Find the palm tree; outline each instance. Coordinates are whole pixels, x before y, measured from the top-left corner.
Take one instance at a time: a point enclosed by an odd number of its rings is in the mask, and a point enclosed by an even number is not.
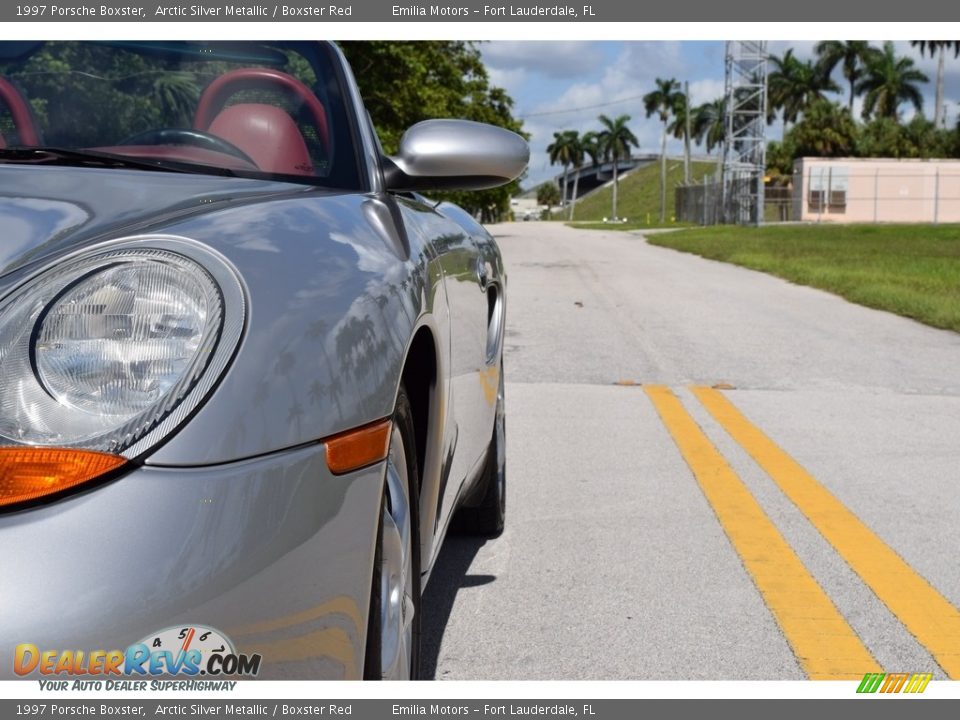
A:
[[[561,205],[567,200],[567,168],[575,164],[578,141],[578,132],[568,130],[554,133],[554,142],[546,147],[551,165],[557,164],[563,166],[562,200]]]
[[[691,139],[694,135],[693,130],[694,118],[697,108],[692,108],[689,104],[689,98],[685,85],[685,91],[681,94],[674,110],[673,119],[666,130],[676,139],[684,141],[684,184],[690,184]]]
[[[588,131],[581,136],[580,142],[585,155],[590,157],[592,167],[597,166],[602,158],[602,150],[600,146],[600,141],[599,134],[594,131]]]
[[[598,135],[595,131],[588,131],[579,137],[579,154],[577,155],[578,161],[575,165],[576,172],[574,180],[573,199],[570,206],[569,221],[573,221],[577,197],[578,197],[578,187],[580,172],[584,164],[586,157],[589,157],[593,167],[597,167],[601,154]]]
[[[955,60],[960,54],[960,41],[910,41],[911,46],[918,47],[922,56],[928,51],[931,57],[938,55],[938,66],[937,71],[934,122],[935,129],[941,129],[945,123],[945,117],[943,97],[944,91],[944,56],[947,49],[953,49]]]
[[[194,82],[193,75],[187,72],[174,72],[162,74],[153,83],[152,91],[164,114],[165,122],[171,125],[189,124],[192,114],[200,95],[200,91]]]
[[[627,123],[631,119],[629,115],[621,115],[614,119],[601,114],[598,118],[603,128],[597,135],[597,143],[600,156],[613,163],[613,205],[612,209],[613,219],[617,220],[618,184],[618,166],[619,160],[630,157],[630,147],[639,147],[639,142],[631,130],[627,127]]]
[[[665,80],[661,78],[656,78],[656,89],[647,94],[643,98],[647,118],[655,114],[659,115],[662,125],[661,152],[661,196],[660,219],[661,224],[665,221],[666,201],[666,155],[667,123],[671,115],[675,113],[678,106],[682,101],[683,96],[679,89],[679,83],[674,79]]]
[[[573,140],[571,158],[575,171],[574,184],[570,204],[570,209],[568,219],[571,222],[574,218],[574,211],[578,195],[578,188],[580,171],[584,161],[587,150],[584,143],[588,141],[595,143],[595,134],[591,132],[585,133],[582,137],[575,131],[571,131]]]
[[[888,41],[884,43],[883,50],[872,55],[869,59],[864,77],[856,84],[857,94],[865,94],[863,112],[864,120],[874,116],[885,117],[898,120],[898,107],[905,102],[911,103],[919,113],[922,109],[922,95],[916,84],[929,81],[926,75],[914,67],[914,61],[906,57],[897,57],[893,43]]]
[[[788,100],[795,96],[794,88],[798,85],[797,78],[800,73],[799,66],[803,64],[793,56],[793,48],[789,48],[781,58],[774,54],[770,54],[768,61],[771,68],[768,73],[767,124],[773,123],[779,111],[783,109],[784,121],[783,135],[786,135],[787,125],[790,121],[786,107]]]
[[[805,110],[818,101],[826,99],[825,92],[838,92],[839,88],[822,68],[811,61],[802,62],[793,55],[793,49],[788,49],[782,58],[771,54],[770,61],[775,69],[768,74],[768,122],[773,122],[779,109],[783,111],[784,135],[788,124],[796,121]]]
[[[797,121],[806,109],[819,101],[826,99],[825,92],[839,92],[839,88],[821,68],[810,60],[802,62],[793,55],[792,49],[788,49],[782,58],[770,57],[776,69],[768,75],[769,97],[768,114],[782,109],[785,124]]]
[[[862,75],[866,62],[872,52],[877,52],[865,41],[841,41],[831,40],[819,42],[815,47],[819,67],[824,74],[829,77],[837,65],[841,65],[843,76],[848,82],[850,87],[848,102],[849,110],[852,116],[855,96],[855,85]]]
[[[692,134],[698,144],[704,144],[707,153],[724,142],[726,133],[725,110],[726,103],[724,98],[718,98],[713,101],[699,106],[695,109],[692,118]]]

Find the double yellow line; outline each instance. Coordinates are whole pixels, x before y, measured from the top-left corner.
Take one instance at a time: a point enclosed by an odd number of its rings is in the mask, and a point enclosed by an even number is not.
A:
[[[882,670],[873,656],[806,568],[749,491],[669,388],[645,385],[646,392],[701,487],[725,531],[808,676],[813,679],[861,679],[865,673]],[[719,391],[705,387],[694,387],[691,391],[716,421],[738,442],[908,630],[927,649],[950,679],[960,679],[960,612],[811,475],[752,423]]]

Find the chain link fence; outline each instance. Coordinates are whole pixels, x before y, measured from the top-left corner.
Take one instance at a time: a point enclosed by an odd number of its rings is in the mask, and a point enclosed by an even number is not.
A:
[[[872,223],[960,223],[960,161],[899,161],[891,160],[832,162],[816,159],[803,159],[785,184],[767,183],[765,187],[763,221],[767,223],[794,222]],[[728,183],[726,188],[715,178],[705,178],[702,183],[676,187],[677,220],[702,226],[726,223],[744,223],[744,205],[755,195],[741,179]]]
[[[748,224],[755,223],[754,207],[758,201],[758,177],[742,176],[733,179],[724,184],[715,178],[705,178],[702,183],[678,186],[675,191],[676,217],[681,222],[703,225],[725,224]],[[764,222],[781,222],[795,219],[792,189],[788,187],[772,187],[767,185],[764,190]]]

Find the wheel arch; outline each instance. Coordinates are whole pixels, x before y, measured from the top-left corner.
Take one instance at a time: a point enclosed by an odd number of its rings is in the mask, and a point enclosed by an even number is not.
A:
[[[414,419],[414,429],[418,472],[418,497],[421,573],[429,575],[434,554],[442,489],[442,477],[445,434],[444,430],[445,386],[443,382],[444,372],[442,349],[438,342],[439,333],[428,316],[415,332],[407,353],[400,379],[406,388]]]
[[[427,326],[421,326],[417,331],[410,345],[405,361],[401,377],[409,398],[414,421],[414,431],[416,447],[417,466],[419,470],[418,489],[421,488],[426,468],[428,438],[431,430],[432,404],[437,385],[437,354],[433,334]]]

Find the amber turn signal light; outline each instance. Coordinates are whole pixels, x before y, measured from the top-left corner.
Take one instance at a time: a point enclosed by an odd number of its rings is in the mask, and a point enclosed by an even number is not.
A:
[[[388,453],[392,424],[390,420],[383,420],[325,439],[327,466],[335,474],[341,474],[364,467],[385,459]]]
[[[0,448],[0,508],[34,500],[59,493],[96,479],[121,467],[127,462],[125,458],[97,452],[69,449],[26,447]]]

